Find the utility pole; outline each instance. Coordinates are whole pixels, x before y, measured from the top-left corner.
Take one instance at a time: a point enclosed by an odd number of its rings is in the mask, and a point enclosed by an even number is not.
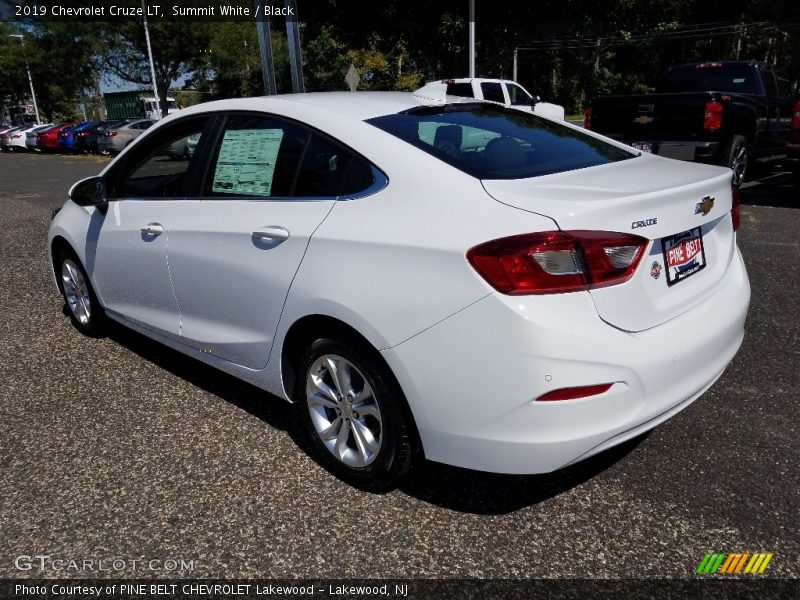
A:
[[[469,0],[469,68],[469,78],[475,78],[475,0]]]
[[[265,4],[265,0],[255,0],[257,14],[260,15],[256,23],[259,46],[262,75],[264,86],[265,95],[273,95],[277,94],[273,54],[272,49],[270,19],[265,14],[264,8]]]
[[[284,4],[287,14],[286,19],[287,41],[293,93],[304,93],[304,87],[301,50],[299,32],[297,20],[297,5],[296,0],[284,0]]]
[[[29,82],[32,101],[33,102],[37,125],[41,124],[33,83],[25,49],[24,38],[22,34],[9,34],[9,37],[17,38],[21,41],[24,60],[25,62],[27,74]]]
[[[145,0],[142,0],[142,6],[144,22],[144,29],[151,73],[152,85],[159,118],[164,115],[161,108],[154,66],[154,61],[151,46],[149,33],[146,16],[147,10],[145,4]]]

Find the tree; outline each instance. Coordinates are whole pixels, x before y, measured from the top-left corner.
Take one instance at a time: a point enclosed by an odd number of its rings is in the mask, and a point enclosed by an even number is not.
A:
[[[209,47],[212,32],[208,23],[162,19],[148,24],[161,112],[166,116],[168,91],[172,83],[190,72],[202,59],[203,51]],[[119,22],[95,24],[94,28],[105,49],[99,62],[110,73],[125,81],[149,87],[152,83],[143,23],[135,20],[127,20]]]

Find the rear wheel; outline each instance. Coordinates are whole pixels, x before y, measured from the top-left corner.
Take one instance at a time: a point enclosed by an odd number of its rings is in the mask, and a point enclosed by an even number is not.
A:
[[[357,487],[375,491],[389,489],[409,471],[412,463],[413,449],[409,428],[400,406],[404,401],[402,394],[388,369],[375,350],[353,338],[341,339],[323,338],[315,341],[306,351],[301,361],[295,396],[298,402],[303,422],[319,459],[327,468],[341,479]]]
[[[746,137],[741,135],[733,135],[726,146],[723,156],[726,166],[733,170],[732,185],[735,187],[740,187],[746,177],[749,161],[749,145]]]
[[[62,294],[64,298],[68,316],[76,329],[85,335],[97,338],[103,334],[105,325],[105,315],[92,287],[89,278],[77,257],[72,251],[65,249],[60,252],[56,262],[56,272]]]

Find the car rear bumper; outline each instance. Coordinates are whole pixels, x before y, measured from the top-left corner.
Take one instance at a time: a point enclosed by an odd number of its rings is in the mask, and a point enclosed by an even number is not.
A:
[[[749,281],[738,249],[726,274],[713,294],[690,310],[654,328],[634,334],[618,330],[599,319],[588,293],[516,297],[493,294],[383,354],[404,389],[417,424],[427,459],[484,471],[521,474],[550,472],[625,441],[661,423],[693,402],[718,379],[741,345],[750,295]],[[614,383],[605,394],[568,401],[536,402],[537,397],[556,388]]]
[[[710,162],[714,160],[719,150],[720,146],[719,142],[711,141],[698,142],[676,141],[647,141],[627,140],[623,142],[630,145],[639,144],[647,144],[651,145],[652,153],[663,157],[681,160],[699,162]]]

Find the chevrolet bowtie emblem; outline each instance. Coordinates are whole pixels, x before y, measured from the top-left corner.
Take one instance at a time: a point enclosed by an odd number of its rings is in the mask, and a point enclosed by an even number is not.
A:
[[[712,209],[714,205],[715,198],[710,196],[706,196],[700,202],[696,204],[694,214],[701,214],[704,216],[708,214]]]
[[[655,120],[653,119],[655,118],[644,115],[638,117],[633,121],[635,122],[643,125],[651,123]]]

